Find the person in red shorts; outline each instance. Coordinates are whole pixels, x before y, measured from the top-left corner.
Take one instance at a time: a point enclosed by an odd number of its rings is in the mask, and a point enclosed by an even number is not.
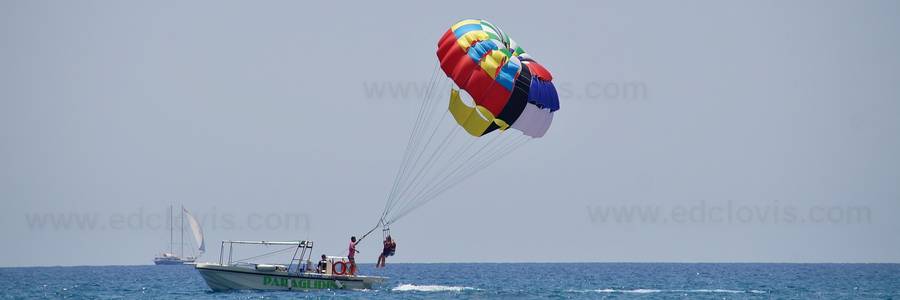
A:
[[[355,275],[356,273],[355,254],[360,252],[356,249],[357,241],[355,236],[351,236],[351,241],[349,245],[348,253],[348,257],[350,264],[350,269],[349,274],[351,275]]]

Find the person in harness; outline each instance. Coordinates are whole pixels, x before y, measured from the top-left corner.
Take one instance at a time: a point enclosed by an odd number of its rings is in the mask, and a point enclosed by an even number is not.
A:
[[[376,268],[381,268],[385,267],[386,257],[395,255],[396,245],[396,241],[392,239],[392,238],[389,234],[385,239],[383,243],[384,244],[383,251],[379,257],[376,264]]]

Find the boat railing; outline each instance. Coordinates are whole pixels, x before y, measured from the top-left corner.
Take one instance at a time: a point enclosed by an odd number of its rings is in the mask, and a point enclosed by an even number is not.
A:
[[[301,264],[303,260],[309,261],[311,257],[314,243],[311,241],[302,240],[296,241],[236,241],[226,240],[221,242],[219,265],[231,265],[235,264],[233,257],[235,244],[242,245],[272,245],[295,246],[288,270],[292,270],[296,264],[297,273],[304,271]],[[280,252],[290,249],[291,248],[287,248],[254,257],[253,258],[261,257]],[[228,245],[227,264],[225,258],[225,251],[226,244]],[[237,263],[245,263],[245,261],[243,260]]]

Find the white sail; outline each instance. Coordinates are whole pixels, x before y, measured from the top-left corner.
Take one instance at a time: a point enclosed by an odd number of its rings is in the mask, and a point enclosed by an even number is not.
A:
[[[194,216],[190,214],[187,210],[183,208],[183,212],[187,217],[189,223],[191,227],[193,235],[198,246],[198,249],[201,253],[205,251],[205,244],[202,229],[199,223]]]

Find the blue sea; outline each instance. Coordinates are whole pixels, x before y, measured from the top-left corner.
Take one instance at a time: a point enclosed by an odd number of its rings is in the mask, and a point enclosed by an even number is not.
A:
[[[0,268],[0,297],[12,299],[29,298],[58,298],[81,299],[112,298],[185,299],[253,299],[309,297],[324,298],[420,299],[427,298],[588,298],[691,298],[760,298],[817,298],[900,299],[900,264],[693,264],[671,263],[516,263],[482,264],[453,263],[449,264],[389,264],[387,269],[376,269],[371,265],[361,265],[361,273],[391,277],[387,284],[373,290],[329,290],[305,292],[259,292],[249,291],[213,293],[192,266],[100,266]]]

